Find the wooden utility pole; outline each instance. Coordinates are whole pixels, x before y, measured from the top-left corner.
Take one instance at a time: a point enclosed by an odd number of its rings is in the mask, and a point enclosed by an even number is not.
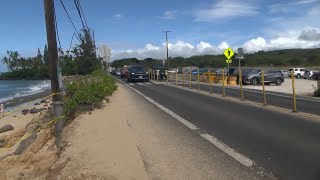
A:
[[[49,66],[51,81],[51,88],[53,96],[53,114],[56,119],[57,117],[57,121],[55,129],[56,143],[57,147],[61,147],[61,135],[63,127],[62,117],[63,113],[62,102],[62,95],[60,94],[59,79],[57,67],[58,67],[58,54],[57,43],[56,32],[54,8],[54,0],[44,0],[45,21],[46,21],[47,42],[48,46],[48,56]]]

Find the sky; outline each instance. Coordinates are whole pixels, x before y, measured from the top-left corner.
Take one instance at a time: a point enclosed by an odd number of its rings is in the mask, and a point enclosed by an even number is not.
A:
[[[94,29],[97,46],[108,45],[112,50],[111,60],[133,57],[140,59],[151,57],[161,59],[166,57],[165,38],[164,30],[170,30],[169,36],[169,56],[179,56],[188,57],[193,55],[210,54],[221,54],[228,46],[235,50],[242,46],[245,53],[251,53],[262,50],[286,49],[291,48],[320,48],[320,0],[201,0],[197,1],[191,0],[99,0],[80,0],[89,28]],[[18,0],[0,1],[1,8],[0,15],[0,57],[6,56],[6,50],[16,50],[23,56],[35,56],[38,48],[42,51],[46,41],[46,34],[43,1],[35,0],[22,1]],[[69,48],[74,30],[63,9],[59,0],[55,0],[59,36],[62,48],[66,50]],[[62,0],[66,7],[77,29],[81,30],[81,22],[72,0]],[[0,63],[0,71],[6,71],[5,66]],[[76,44],[78,40],[74,39],[72,45]]]

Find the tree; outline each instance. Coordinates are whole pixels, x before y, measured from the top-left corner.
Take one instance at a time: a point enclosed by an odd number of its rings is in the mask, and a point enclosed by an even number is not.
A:
[[[96,55],[95,47],[91,36],[89,31],[85,29],[81,31],[84,34],[79,34],[80,40],[80,44],[75,47],[72,52],[74,55],[74,59],[75,63],[74,64],[76,69],[76,73],[81,74],[88,74],[99,68],[101,68],[101,64]]]
[[[48,65],[48,58],[49,60],[48,53],[48,49],[47,45],[44,46],[43,58],[43,62],[47,67]]]
[[[39,48],[38,49],[37,54],[37,58],[42,59],[42,55]]]

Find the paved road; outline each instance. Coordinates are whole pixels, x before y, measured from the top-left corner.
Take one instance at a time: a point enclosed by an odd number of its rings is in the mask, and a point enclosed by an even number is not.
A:
[[[266,94],[267,104],[292,110],[293,108],[293,97],[288,94],[269,91],[267,91]],[[320,99],[316,99],[311,97],[301,96],[297,96],[297,111],[302,112],[318,115],[320,115]],[[255,102],[263,103],[263,95],[262,90],[244,89],[244,99],[247,100]],[[240,91],[238,87],[227,87],[225,91],[227,96],[238,98],[240,99]],[[222,88],[220,85],[216,85],[214,86],[213,87],[213,93],[221,94],[222,96]],[[208,92],[210,91],[210,87],[208,84],[202,83],[201,83],[200,87],[202,91],[206,91]],[[181,86],[189,87],[189,82],[184,82],[186,83],[179,82],[178,84]],[[192,83],[192,87],[196,89],[198,88],[198,83],[194,81]],[[175,81],[173,81],[172,84],[175,84]]]
[[[281,179],[320,179],[320,124],[303,119],[294,117],[280,113],[267,111],[257,107],[256,108],[236,103],[232,103],[225,100],[204,95],[160,84],[156,84],[152,83],[129,83],[130,86],[144,94],[158,103],[174,112],[224,143],[238,152],[253,160],[258,167],[262,167],[276,176]],[[229,94],[233,93],[230,90]]]

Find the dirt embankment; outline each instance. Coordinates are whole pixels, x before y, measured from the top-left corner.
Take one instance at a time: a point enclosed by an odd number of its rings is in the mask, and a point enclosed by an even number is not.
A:
[[[103,102],[103,107],[92,112],[83,114],[72,121],[69,125],[65,127],[63,134],[63,150],[59,152],[55,145],[55,141],[53,135],[53,127],[44,127],[39,133],[32,133],[27,126],[31,126],[37,123],[34,128],[40,127],[39,122],[45,118],[46,112],[23,115],[20,113],[11,114],[6,117],[1,119],[0,124],[5,124],[9,122],[15,126],[15,130],[11,132],[7,132],[1,136],[5,141],[6,147],[0,149],[0,180],[13,179],[140,179],[149,179],[144,169],[144,165],[134,139],[130,133],[127,123],[128,116],[130,112],[122,112],[127,106],[125,92],[120,89],[110,99],[111,103]],[[31,140],[25,144],[30,145],[22,152],[17,154],[15,149],[19,149],[21,140],[26,138]]]

